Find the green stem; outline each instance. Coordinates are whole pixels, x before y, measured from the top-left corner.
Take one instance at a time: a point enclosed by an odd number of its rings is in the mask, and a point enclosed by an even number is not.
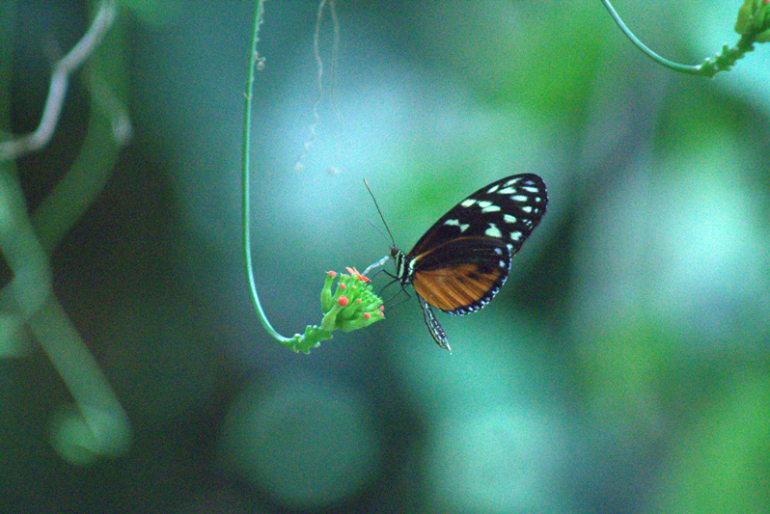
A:
[[[672,70],[688,74],[701,75],[700,66],[690,66],[677,63],[664,58],[653,51],[641,42],[628,28],[614,9],[609,0],[601,0],[611,16],[621,30],[629,39],[633,44],[654,61]]]
[[[287,345],[291,344],[292,339],[281,335],[271,325],[261,305],[256,287],[251,252],[250,217],[250,191],[249,180],[250,172],[251,122],[253,103],[253,86],[257,70],[263,66],[263,59],[259,56],[257,48],[259,39],[259,30],[263,20],[265,0],[256,0],[255,14],[253,26],[252,41],[248,62],[247,83],[245,98],[245,105],[242,156],[242,218],[244,262],[253,303],[257,314],[263,326],[270,336],[282,344]]]
[[[649,57],[663,66],[678,72],[711,78],[721,71],[727,71],[740,59],[747,53],[753,50],[753,46],[760,34],[768,28],[764,25],[759,25],[744,33],[736,45],[732,47],[724,46],[721,53],[713,57],[705,59],[702,64],[693,66],[680,64],[666,59],[660,56],[643,44],[627,27],[612,6],[609,0],[601,0],[613,19],[622,31],[631,41],[638,48]]]

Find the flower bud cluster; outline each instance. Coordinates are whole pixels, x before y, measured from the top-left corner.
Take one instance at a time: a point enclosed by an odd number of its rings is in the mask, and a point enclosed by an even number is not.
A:
[[[359,274],[355,268],[346,268],[350,275],[342,274],[338,275],[335,271],[328,272],[321,296],[321,303],[324,316],[320,327],[330,331],[337,329],[348,332],[366,327],[377,321],[384,319],[384,308],[382,300],[373,292],[369,279]],[[340,277],[335,292],[331,292],[336,277]]]
[[[770,41],[770,0],[745,0],[740,9],[735,27],[736,32],[742,35],[752,35],[754,42],[761,43]]]
[[[323,318],[320,326],[314,325],[307,326],[303,334],[296,334],[284,344],[293,351],[309,353],[310,349],[320,346],[320,341],[332,339],[332,331],[339,329],[348,332],[366,327],[385,318],[383,301],[373,292],[369,279],[361,274],[354,268],[346,268],[349,274],[338,274],[333,271],[328,271],[320,297],[323,314]]]

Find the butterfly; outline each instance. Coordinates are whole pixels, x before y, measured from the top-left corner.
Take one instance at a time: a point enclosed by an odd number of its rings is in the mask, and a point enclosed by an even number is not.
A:
[[[546,185],[539,176],[532,174],[519,174],[500,179],[476,191],[447,212],[420,238],[408,254],[394,245],[389,253],[396,263],[395,279],[405,288],[411,284],[422,308],[426,324],[433,339],[442,349],[451,350],[444,330],[434,313],[432,307],[451,314],[464,315],[481,309],[494,297],[508,277],[512,255],[517,253],[544,215],[548,201]]]

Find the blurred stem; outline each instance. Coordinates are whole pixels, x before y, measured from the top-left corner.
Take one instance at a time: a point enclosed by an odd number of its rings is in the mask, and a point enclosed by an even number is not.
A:
[[[55,417],[52,423],[52,440],[59,454],[72,463],[84,464],[100,456],[116,456],[126,452],[132,439],[131,428],[126,414],[95,359],[91,355],[72,322],[51,292],[48,259],[62,237],[79,220],[101,191],[115,164],[120,146],[127,143],[131,127],[122,101],[127,97],[128,77],[125,57],[127,42],[125,29],[110,31],[117,14],[115,0],[101,0],[96,5],[96,14],[90,28],[67,55],[54,66],[46,107],[39,128],[32,134],[3,142],[0,146],[0,248],[14,276],[0,291],[0,350],[13,351],[7,342],[18,338],[25,323],[46,352],[70,391],[76,406]],[[56,128],[72,73],[89,59],[91,63],[88,87],[94,107],[90,111],[86,140],[74,164],[30,217],[15,168],[15,159],[45,146]],[[12,51],[3,46],[3,81],[10,80]],[[0,109],[10,109],[10,98],[3,94]],[[1,38],[10,47],[13,38]],[[108,78],[100,82],[96,73]],[[10,8],[4,6],[1,13],[6,14]]]
[[[98,456],[118,456],[128,451],[132,438],[132,431],[129,419],[98,363],[90,353],[72,322],[54,297],[50,297],[28,322],[30,328],[41,344],[69,390],[77,408],[58,418],[53,425],[54,443],[62,456],[76,463],[86,463]],[[73,425],[83,429],[74,431]]]
[[[250,180],[251,122],[253,106],[253,85],[255,80],[256,72],[264,67],[264,60],[258,53],[259,30],[263,21],[264,7],[265,0],[256,0],[251,46],[248,62],[247,83],[245,98],[245,103],[242,156],[242,189],[243,193],[242,204],[243,245],[244,261],[253,303],[261,323],[270,336],[285,346],[290,346],[294,340],[281,335],[271,325],[262,307],[256,287],[251,251],[250,218]]]
[[[63,237],[77,222],[98,197],[112,174],[121,148],[130,139],[130,129],[125,129],[127,114],[124,107],[129,89],[127,54],[128,29],[125,23],[117,22],[117,6],[113,0],[91,2],[96,11],[92,27],[69,54],[76,54],[77,47],[88,53],[80,57],[88,60],[84,79],[90,96],[91,106],[86,137],[74,163],[33,213],[31,220],[42,247],[48,254],[52,253]],[[128,451],[133,437],[129,419],[98,363],[93,357],[74,325],[52,294],[28,322],[29,328],[46,352],[72,394],[76,407],[63,410],[52,422],[52,442],[61,456],[73,463],[86,464],[99,457],[123,455]],[[102,26],[95,37],[94,26]]]
[[[31,217],[34,228],[41,243],[47,252],[52,253],[60,241],[85,213],[101,193],[110,178],[118,157],[121,146],[126,142],[119,139],[113,129],[115,123],[111,115],[99,108],[92,89],[92,103],[85,140],[72,166],[35,210]],[[110,82],[125,81],[125,71],[116,71],[110,75]],[[94,68],[101,68],[101,63],[92,68],[92,74]],[[100,55],[111,55],[106,52]]]

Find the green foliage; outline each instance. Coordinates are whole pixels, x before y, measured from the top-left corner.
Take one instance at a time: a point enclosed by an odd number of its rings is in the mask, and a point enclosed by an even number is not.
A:
[[[766,512],[770,501],[770,470],[767,464],[767,454],[770,447],[770,381],[765,373],[747,368],[736,374],[700,416],[696,423],[681,434],[678,443],[664,463],[657,484],[659,495],[645,512],[714,513],[740,512],[745,513]]]

